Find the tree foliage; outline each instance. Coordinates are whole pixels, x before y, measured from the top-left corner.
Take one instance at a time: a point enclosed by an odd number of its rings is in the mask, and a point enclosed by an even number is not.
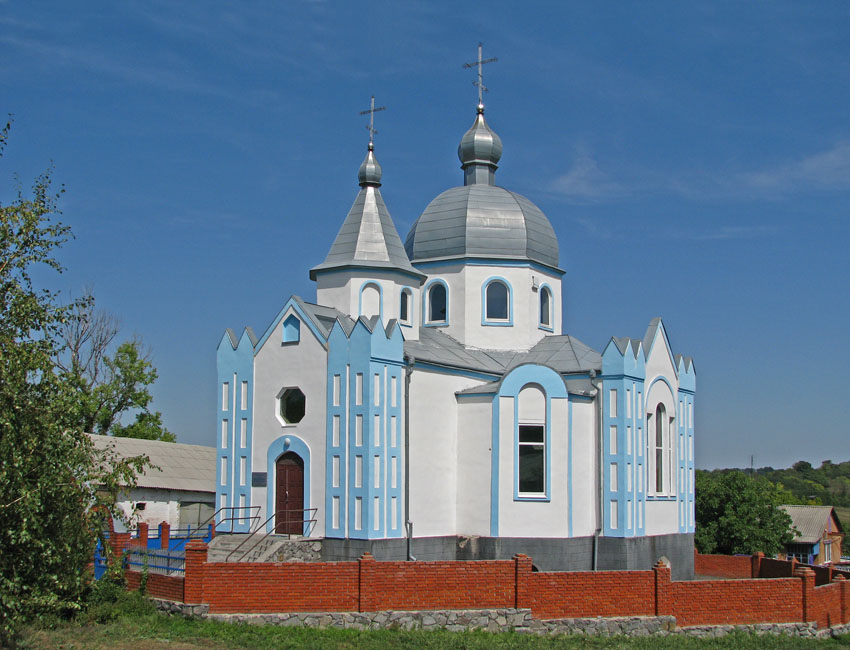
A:
[[[63,271],[54,253],[72,234],[57,218],[49,171],[35,179],[30,196],[19,188],[9,204],[0,204],[0,460],[0,646],[13,645],[17,628],[22,621],[77,606],[87,581],[85,568],[91,559],[95,536],[102,526],[102,518],[112,510],[120,485],[133,485],[135,473],[147,462],[143,457],[121,460],[108,450],[97,451],[74,419],[78,392],[54,366],[62,326],[70,309],[59,304],[57,294],[34,286],[31,275],[37,265]],[[7,123],[0,133],[0,157],[10,129]]]
[[[72,305],[61,328],[62,347],[55,362],[65,378],[78,392],[75,413],[77,425],[87,432],[174,442],[176,437],[163,426],[160,412],[151,412],[150,406],[153,398],[149,389],[158,376],[147,354],[143,353],[141,342],[135,339],[123,342],[110,354],[119,329],[116,318],[97,310],[90,290]],[[122,414],[133,413],[136,417],[128,426],[121,423]]]
[[[776,506],[789,503],[790,493],[761,477],[751,475],[735,470],[719,472],[697,471],[695,487],[696,528],[695,543],[701,553],[750,554],[760,551],[768,555],[775,555],[793,538],[790,517]]]

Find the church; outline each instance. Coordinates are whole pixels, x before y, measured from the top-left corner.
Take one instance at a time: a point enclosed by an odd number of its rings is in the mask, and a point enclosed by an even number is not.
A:
[[[654,318],[641,338],[613,337],[600,353],[563,331],[562,265],[557,238],[548,218],[532,201],[495,183],[503,142],[485,120],[482,102],[458,148],[464,184],[444,191],[427,205],[402,243],[381,193],[382,170],[375,155],[373,137],[358,172],[359,191],[325,259],[308,271],[316,286],[315,299],[292,296],[263,333],[226,331],[217,348],[217,531],[244,532],[261,527],[265,532],[321,539],[323,560],[354,559],[368,550],[378,559],[499,559],[525,552],[539,570],[647,569],[662,556],[670,559],[676,579],[693,575],[695,370],[691,358],[673,352],[663,321]]]

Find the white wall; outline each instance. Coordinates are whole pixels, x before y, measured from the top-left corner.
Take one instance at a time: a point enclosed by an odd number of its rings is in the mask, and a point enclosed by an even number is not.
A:
[[[414,533],[416,537],[456,534],[456,508],[458,477],[457,442],[458,408],[454,392],[484,383],[473,379],[455,375],[438,374],[413,367],[410,389],[410,429],[409,433],[410,455],[410,518],[414,524]]]
[[[572,406],[573,444],[572,477],[573,493],[572,497],[573,513],[573,536],[578,537],[593,535],[598,526],[598,501],[599,497],[598,482],[599,460],[596,428],[597,406],[595,402],[575,401]]]
[[[457,474],[456,508],[456,532],[460,535],[489,536],[490,530],[491,474],[492,418],[492,395],[458,397]]]
[[[324,536],[324,505],[326,432],[327,352],[305,323],[300,326],[300,343],[282,345],[282,323],[294,311],[290,310],[284,316],[255,357],[254,380],[252,472],[267,472],[267,488],[251,488],[251,505],[261,505],[262,522],[268,517],[266,491],[275,489],[274,467],[267,467],[267,451],[272,442],[283,436],[295,436],[304,441],[310,450],[310,473],[311,485],[309,505],[319,509],[314,518],[318,520],[312,536]],[[298,424],[284,425],[277,417],[277,395],[283,387],[297,387],[304,393],[306,405],[304,418]]]
[[[215,502],[215,492],[198,492],[138,487],[120,495],[117,504],[127,518],[136,523],[147,523],[152,530],[165,520],[173,529],[179,528],[180,518],[179,503],[184,502],[206,502],[213,506]],[[145,503],[145,510],[139,510],[135,507],[140,502]]]

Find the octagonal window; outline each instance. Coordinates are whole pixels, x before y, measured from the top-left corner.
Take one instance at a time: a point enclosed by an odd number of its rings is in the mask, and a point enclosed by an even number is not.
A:
[[[279,396],[279,414],[285,423],[290,424],[294,424],[299,422],[304,418],[306,407],[306,399],[304,394],[298,387],[285,389]]]

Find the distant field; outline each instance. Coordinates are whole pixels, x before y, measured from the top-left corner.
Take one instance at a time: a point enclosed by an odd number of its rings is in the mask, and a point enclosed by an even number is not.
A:
[[[840,520],[845,532],[845,533],[850,532],[850,507],[843,507],[835,506],[834,508],[837,515]],[[848,548],[848,552],[844,552],[846,554],[850,553],[850,548]]]

